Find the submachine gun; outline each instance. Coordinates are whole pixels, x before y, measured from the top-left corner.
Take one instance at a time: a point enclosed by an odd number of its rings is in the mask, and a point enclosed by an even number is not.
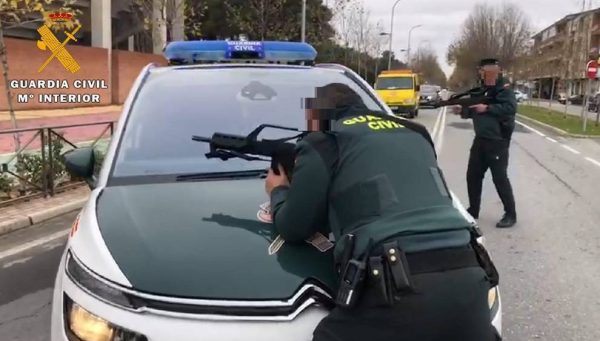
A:
[[[219,158],[222,160],[227,160],[231,158],[239,158],[249,161],[258,160],[271,162],[271,169],[279,176],[278,164],[280,164],[284,170],[287,177],[291,180],[295,161],[295,144],[287,141],[299,138],[308,133],[298,129],[274,125],[264,124],[258,127],[246,136],[222,133],[214,133],[212,137],[192,136],[192,140],[196,141],[209,143],[210,151],[204,155],[208,158]],[[266,128],[272,128],[299,132],[299,134],[291,137],[270,140],[266,139],[258,140],[258,134]],[[265,159],[257,156],[267,157],[271,159]]]

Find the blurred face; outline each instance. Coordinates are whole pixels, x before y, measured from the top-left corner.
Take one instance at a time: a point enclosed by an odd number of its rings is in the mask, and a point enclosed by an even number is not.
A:
[[[498,79],[499,75],[501,71],[500,67],[497,65],[486,65],[484,66],[479,68],[479,73],[481,78],[486,86],[494,86],[496,83]]]
[[[317,109],[306,109],[307,130],[310,131],[319,131],[321,127],[321,123],[318,118],[320,117],[319,113]]]

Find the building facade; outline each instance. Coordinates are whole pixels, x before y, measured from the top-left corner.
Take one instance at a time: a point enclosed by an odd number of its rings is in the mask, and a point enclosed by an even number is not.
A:
[[[77,42],[71,42],[70,44],[76,45],[161,54],[168,37],[172,40],[184,40],[184,11],[183,0],[77,0],[72,7],[81,12],[77,17],[82,26],[81,30],[76,34]],[[43,19],[37,14],[32,14],[31,17],[25,19],[21,25],[6,30],[5,36],[11,38],[34,40],[40,39],[37,30]],[[49,4],[45,11],[50,11],[54,8]]]
[[[597,59],[600,46],[600,8],[568,15],[533,36],[532,44],[519,77],[531,81],[535,84],[535,92],[543,98],[548,98],[552,95],[556,98],[559,94],[576,95],[585,93],[587,85],[586,64],[592,58]],[[598,81],[592,81],[592,92],[598,91]]]

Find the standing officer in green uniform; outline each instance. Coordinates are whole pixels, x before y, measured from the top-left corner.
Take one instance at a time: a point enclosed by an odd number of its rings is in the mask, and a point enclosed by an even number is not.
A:
[[[493,181],[499,196],[503,204],[505,213],[501,220],[497,224],[497,228],[506,228],[514,226],[517,220],[514,195],[507,173],[510,143],[515,124],[515,116],[517,108],[517,103],[514,93],[510,88],[508,83],[502,76],[498,60],[494,59],[485,59],[480,62],[479,70],[482,84],[476,92],[483,96],[487,96],[493,99],[491,105],[481,104],[461,109],[463,118],[472,118],[475,132],[475,138],[471,147],[467,173],[467,185],[470,204],[468,211],[474,218],[478,219],[480,209],[482,186],[484,176],[488,168],[491,170]]]
[[[281,168],[278,176],[270,170],[264,186],[270,195],[274,227],[285,241],[302,243],[323,226],[328,226],[336,239],[335,266],[340,279],[336,297],[337,306],[314,330],[314,341],[342,340],[347,341],[411,340],[428,341],[440,340],[485,341],[495,340],[487,298],[489,289],[497,284],[498,276],[486,252],[476,240],[479,235],[476,230],[455,207],[437,161],[433,143],[427,131],[422,125],[382,113],[368,112],[359,95],[344,84],[331,84],[317,90],[318,108],[307,116],[310,133],[296,144],[296,161],[291,184]]]

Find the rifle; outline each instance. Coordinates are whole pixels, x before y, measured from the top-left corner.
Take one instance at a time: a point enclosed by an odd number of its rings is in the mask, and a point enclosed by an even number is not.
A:
[[[485,95],[485,89],[479,88],[474,88],[465,92],[453,95],[447,100],[442,100],[434,103],[434,108],[439,108],[439,107],[459,105],[465,108],[478,104],[490,104],[493,102],[493,98]]]
[[[211,138],[199,136],[192,136],[192,141],[204,142],[209,143],[210,151],[204,155],[208,158],[219,158],[222,160],[227,160],[231,158],[239,158],[250,161],[256,160],[267,161],[271,162],[271,169],[279,176],[278,164],[281,164],[288,179],[291,180],[295,159],[295,144],[287,141],[304,136],[307,132],[298,129],[285,127],[274,125],[262,124],[246,136],[221,133],[214,133]],[[266,139],[258,140],[258,134],[266,127],[301,132],[298,135],[286,138],[271,140]],[[257,157],[250,155],[256,155],[270,158],[270,160]]]

